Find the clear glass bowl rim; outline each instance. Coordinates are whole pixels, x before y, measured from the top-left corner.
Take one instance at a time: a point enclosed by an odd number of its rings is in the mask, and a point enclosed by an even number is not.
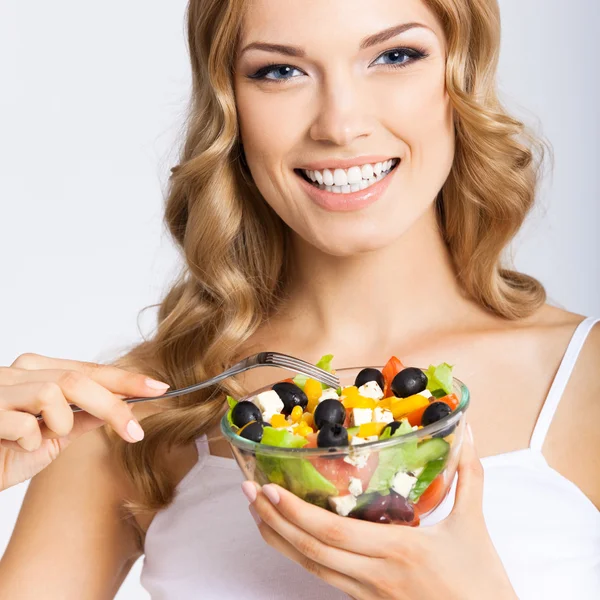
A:
[[[459,422],[470,403],[470,391],[460,379],[453,377],[453,388],[460,392],[460,404],[452,413],[438,421],[415,431],[381,441],[377,440],[358,445],[343,446],[339,449],[315,448],[286,448],[264,445],[241,437],[232,430],[227,420],[227,410],[223,416],[220,425],[222,433],[231,444],[242,451],[254,454],[258,451],[262,454],[267,454],[271,456],[305,458],[326,456],[330,458],[343,457],[352,454],[360,454],[362,450],[377,451],[404,443],[433,435],[454,424]],[[357,372],[365,368],[375,368],[381,371],[383,367],[347,367],[334,370],[341,380],[344,373]],[[245,400],[271,388],[274,383],[260,388],[244,396],[240,401]]]

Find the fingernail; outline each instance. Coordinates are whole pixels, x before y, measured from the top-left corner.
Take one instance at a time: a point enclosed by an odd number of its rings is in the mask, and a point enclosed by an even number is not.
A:
[[[241,487],[244,494],[250,503],[252,503],[256,500],[257,493],[255,485],[250,481],[243,482]]]
[[[261,523],[261,519],[257,513],[253,505],[251,504],[250,503],[249,510],[256,524],[258,525]]]
[[[275,505],[279,503],[280,499],[279,494],[275,488],[269,484],[262,487],[262,491],[271,503]]]
[[[147,387],[152,388],[150,389],[165,390],[167,389],[171,386],[169,384],[155,380],[150,378],[146,378],[145,382]]]
[[[474,440],[472,430],[469,422],[466,426],[468,436],[471,443],[474,443]]]
[[[144,437],[144,432],[142,428],[137,421],[132,419],[128,422],[126,430],[129,436],[135,441],[141,441]]]

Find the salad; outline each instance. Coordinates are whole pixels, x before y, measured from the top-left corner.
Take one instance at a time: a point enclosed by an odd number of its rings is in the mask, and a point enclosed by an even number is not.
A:
[[[445,363],[425,369],[404,366],[398,358],[392,357],[382,370],[368,367],[358,372],[352,385],[334,389],[302,375],[282,381],[246,400],[238,401],[228,396],[229,409],[225,418],[232,432],[256,445],[254,452],[254,477],[261,484],[276,483],[309,502],[334,511],[339,515],[383,523],[395,523],[417,526],[421,516],[438,506],[448,490],[449,484],[444,472],[452,453],[458,421],[425,438],[413,436],[396,444],[381,445],[376,442],[399,437],[441,420],[457,410],[460,402],[453,390],[452,366]],[[304,448],[321,448],[324,452],[304,458],[292,452],[287,456],[263,450],[269,446],[283,449]],[[332,355],[326,355],[317,363],[318,367],[332,372]]]

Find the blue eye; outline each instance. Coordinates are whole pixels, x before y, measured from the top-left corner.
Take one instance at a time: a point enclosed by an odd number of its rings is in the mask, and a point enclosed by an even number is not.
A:
[[[258,80],[277,82],[282,82],[290,80],[297,77],[293,77],[285,76],[294,71],[303,72],[292,65],[271,63],[261,68],[252,75],[248,75],[248,78]],[[384,52],[378,59],[388,56],[393,60],[389,63],[379,63],[394,68],[398,68],[407,66],[412,63],[429,56],[425,51],[411,48],[397,48]],[[270,73],[275,73],[276,77],[268,77]],[[371,64],[378,64],[376,62]]]
[[[422,51],[410,48],[398,48],[386,52],[380,56],[377,60],[387,56],[391,57],[392,62],[383,64],[394,67],[402,67],[412,62],[427,57],[426,53]]]

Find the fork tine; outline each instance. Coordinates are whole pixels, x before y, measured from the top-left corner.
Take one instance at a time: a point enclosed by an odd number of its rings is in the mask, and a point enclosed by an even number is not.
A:
[[[300,359],[279,353],[270,352],[266,354],[265,361],[273,364],[294,370],[302,372],[308,376],[323,382],[332,387],[339,387],[339,380],[336,376]]]

